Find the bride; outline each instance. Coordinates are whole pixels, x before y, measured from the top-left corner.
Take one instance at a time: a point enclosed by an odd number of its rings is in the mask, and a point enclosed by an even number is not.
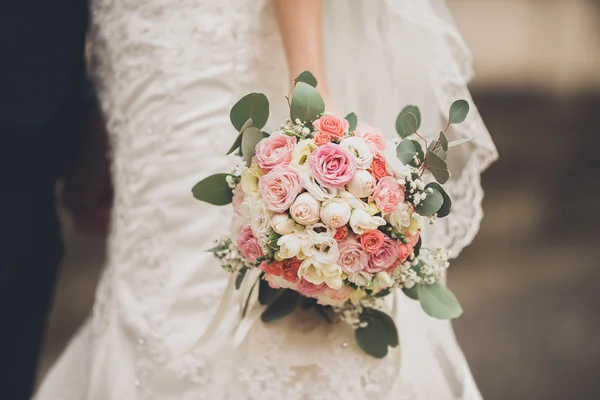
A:
[[[329,108],[356,112],[360,119],[393,134],[396,113],[406,104],[417,104],[434,123],[429,128],[433,134],[453,100],[470,97],[466,85],[470,77],[470,57],[441,0],[418,0],[302,0],[94,0],[93,5],[93,67],[98,93],[112,139],[115,197],[107,265],[98,288],[93,314],[40,385],[37,400],[70,399],[126,400],[143,399],[476,399],[481,398],[449,323],[426,317],[415,301],[401,299],[396,317],[401,339],[400,370],[394,356],[378,361],[359,351],[346,327],[324,324],[306,312],[267,326],[257,322],[239,347],[230,346],[231,337],[220,332],[209,345],[195,346],[214,315],[228,277],[205,250],[214,239],[227,231],[228,212],[194,201],[189,189],[206,175],[231,168],[232,159],[224,156],[235,135],[229,121],[229,108],[243,95],[256,90],[272,99],[272,122],[285,118],[285,98],[292,77],[307,69],[316,76]],[[451,248],[455,257],[475,236],[482,214],[479,174],[496,156],[495,148],[476,110],[451,136],[477,138],[449,161],[453,179],[446,185],[458,211],[426,232],[429,241]],[[222,325],[227,330],[238,323],[236,310],[229,310]]]

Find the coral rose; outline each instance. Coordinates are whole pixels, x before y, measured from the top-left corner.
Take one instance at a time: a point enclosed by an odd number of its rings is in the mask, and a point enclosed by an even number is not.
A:
[[[413,251],[413,248],[409,246],[406,244],[400,242],[399,244],[398,242],[398,259],[402,262],[406,261],[406,260]]]
[[[360,243],[364,251],[369,254],[373,254],[379,250],[383,244],[385,239],[384,235],[381,231],[377,230],[369,230],[359,236]]]
[[[339,242],[340,241],[344,239],[345,239],[348,234],[348,227],[346,226],[342,226],[344,227],[337,228],[335,233],[334,235],[334,239]]]
[[[375,155],[368,171],[378,180],[382,179],[382,178],[390,175],[386,167],[386,162],[385,158],[380,155]]]
[[[332,138],[330,134],[326,132],[319,131],[315,134],[314,139],[314,143],[319,146],[321,146],[331,142]]]
[[[313,125],[316,130],[328,134],[330,138],[341,139],[343,135],[349,128],[349,124],[347,120],[343,119],[331,114],[325,114],[320,118],[314,121]]]

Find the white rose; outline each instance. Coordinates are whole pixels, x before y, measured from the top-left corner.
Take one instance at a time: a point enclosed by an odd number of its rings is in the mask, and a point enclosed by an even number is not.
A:
[[[322,203],[320,211],[320,217],[324,224],[331,227],[335,228],[339,228],[347,224],[350,218],[351,214],[351,208],[345,200],[337,198],[328,200]]]
[[[292,154],[291,165],[300,168],[306,166],[308,167],[308,160],[311,154],[317,147],[317,146],[312,139],[307,139],[305,140],[300,140],[293,149]]]
[[[367,211],[366,210],[368,209],[368,205],[349,192],[345,191],[344,191],[340,193],[339,197],[348,203],[349,206],[353,209],[359,209]]]
[[[350,226],[354,233],[359,234],[359,235],[363,233],[367,230],[377,229],[377,227],[382,226],[386,224],[386,222],[383,218],[375,216],[371,216],[367,211],[360,209],[354,209],[351,216],[350,221]]]
[[[328,232],[320,233],[308,230],[306,234],[306,239],[302,241],[301,252],[304,256],[312,258],[321,263],[336,263],[339,258],[339,249],[336,241]]]
[[[281,260],[295,257],[299,256],[301,252],[302,238],[299,234],[287,234],[280,237],[277,242],[279,249],[276,254],[277,258]]]
[[[326,264],[321,263],[312,258],[308,258],[303,261],[298,271],[298,277],[303,278],[307,281],[316,285],[325,284],[332,289],[337,290],[341,289],[343,285],[342,270],[340,266],[336,263]]]
[[[250,225],[253,233],[257,237],[271,233],[271,218],[273,214],[266,206],[263,200],[258,199],[254,199],[249,202]]]
[[[374,191],[377,183],[375,178],[366,170],[358,170],[353,177],[346,186],[347,191],[353,195],[358,198],[366,198],[371,195]]]
[[[399,233],[403,228],[411,226],[411,217],[409,207],[407,203],[400,203],[397,207],[392,213],[388,214],[384,217],[386,221],[390,223],[394,229]]]
[[[306,192],[299,195],[295,200],[293,204],[290,208],[290,213],[293,219],[298,223],[304,225],[310,225],[319,221],[319,214],[320,202],[314,198],[311,194]]]
[[[352,154],[355,159],[358,169],[367,169],[371,164],[373,160],[373,155],[369,147],[365,141],[360,137],[349,137],[342,140],[339,145],[347,150]]]
[[[333,188],[324,188],[319,185],[315,180],[311,170],[307,168],[305,169],[303,168],[298,170],[299,175],[301,184],[316,200],[322,201],[336,197],[338,195],[339,189]]]
[[[403,165],[401,161],[397,157],[395,148],[389,142],[385,149],[385,153],[386,166],[387,170],[393,174],[399,181],[401,185],[405,183],[406,177],[410,175],[410,169],[409,165]]]
[[[282,214],[277,214],[272,217],[271,222],[271,226],[275,232],[281,235],[285,235],[288,234],[293,233],[294,229],[296,225],[295,221],[290,217],[288,213],[280,213]]]
[[[372,280],[373,276],[373,275],[363,271],[357,273],[349,275],[347,280],[359,286],[367,286],[368,283]]]

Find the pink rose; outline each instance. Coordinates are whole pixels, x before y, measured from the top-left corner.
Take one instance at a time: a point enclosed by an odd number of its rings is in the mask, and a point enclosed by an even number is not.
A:
[[[333,188],[340,188],[347,184],[352,178],[356,171],[356,163],[354,158],[348,151],[333,143],[329,143],[319,147],[310,154],[310,167],[317,182],[326,187]]]
[[[318,131],[315,135],[314,138],[314,142],[319,146],[329,143],[332,141],[332,137],[329,133],[325,132]]]
[[[340,241],[346,238],[348,234],[348,228],[347,226],[343,226],[341,227],[336,229],[336,231],[334,235],[334,239],[339,242]]]
[[[256,147],[256,161],[260,168],[267,172],[277,167],[284,167],[290,164],[292,153],[296,143],[295,137],[286,135],[280,132],[276,132],[259,142]]]
[[[369,201],[374,201],[383,214],[390,214],[395,210],[399,203],[404,201],[404,190],[394,178],[388,176],[382,178],[378,183],[375,190],[369,199]]]
[[[396,262],[398,257],[398,251],[397,242],[393,240],[386,236],[384,242],[378,251],[370,255],[367,266],[364,270],[369,273],[375,273],[386,270]]]
[[[404,262],[413,251],[413,248],[409,246],[406,244],[399,242],[398,245],[398,259],[402,262]]]
[[[338,244],[340,254],[339,259],[339,264],[342,268],[342,270],[348,274],[353,274],[364,270],[368,263],[369,259],[368,254],[364,252],[361,246],[354,236],[350,236]]]
[[[242,189],[241,185],[238,185],[234,191],[232,202],[234,213],[241,215],[240,210],[240,206],[244,200],[245,196],[244,192]]]
[[[251,262],[255,262],[257,258],[263,256],[262,250],[257,239],[252,232],[250,226],[245,226],[241,231],[238,237],[236,242],[239,249],[244,258],[245,258]]]
[[[302,294],[308,297],[315,297],[324,292],[330,289],[326,284],[327,283],[323,283],[316,285],[304,279],[298,279],[298,291]]]
[[[405,235],[405,238],[407,242],[408,246],[411,246],[409,247],[414,248],[416,245],[419,239],[420,235],[420,231],[417,231],[416,233],[412,235],[408,234]]]
[[[386,167],[386,161],[384,157],[379,154],[375,155],[372,163],[368,170],[376,180],[380,180],[382,178],[390,175]]]
[[[374,229],[376,230],[368,230],[364,233],[359,236],[360,243],[362,247],[365,252],[371,254],[376,252],[380,249],[383,244],[385,235],[381,231]]]
[[[289,167],[275,169],[260,178],[258,186],[260,195],[265,203],[268,209],[274,212],[281,213],[287,211],[294,201],[296,197],[302,190],[299,177],[296,171]]]
[[[385,150],[387,143],[385,136],[381,130],[377,129],[365,124],[359,124],[355,132],[356,136],[361,137],[368,145],[374,155],[381,153]]]
[[[330,114],[325,114],[320,118],[314,121],[313,125],[317,131],[327,133],[331,138],[340,139],[344,136],[343,135],[349,128],[349,123],[344,119],[338,118],[337,116]]]

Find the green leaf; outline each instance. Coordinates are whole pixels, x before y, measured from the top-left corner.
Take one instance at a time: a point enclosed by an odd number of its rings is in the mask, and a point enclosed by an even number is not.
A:
[[[252,123],[252,119],[250,118],[245,122],[237,136],[233,144],[226,154],[228,155],[232,153],[237,149],[240,147],[242,140],[242,135],[245,130],[249,127],[250,127]]]
[[[313,74],[308,71],[304,71],[297,76],[294,81],[295,83],[302,82],[307,84],[313,87],[317,87],[317,81]]]
[[[385,289],[376,293],[373,297],[377,298],[381,298],[386,296],[390,294],[391,293],[389,289]]]
[[[259,283],[259,293],[258,300],[261,305],[268,305],[274,302],[277,298],[279,296],[283,293],[283,289],[275,289],[271,288],[266,280],[261,279]]]
[[[324,101],[318,91],[313,87],[303,82],[298,82],[295,86],[290,108],[292,122],[298,119],[307,125],[318,118],[323,113],[325,109]]]
[[[396,121],[396,130],[399,135],[404,138],[414,133],[419,129],[421,121],[420,111],[417,106],[409,105],[404,108],[399,114]]]
[[[251,163],[252,158],[255,154],[255,150],[256,146],[263,138],[262,132],[258,129],[254,127],[251,127],[243,131],[242,138],[242,142],[241,147],[243,156],[246,162],[246,166],[249,167]]]
[[[274,321],[284,317],[292,313],[297,307],[300,296],[298,292],[289,289],[285,289],[283,293],[275,299],[275,301],[263,312],[261,316],[261,320],[266,323]]]
[[[346,115],[345,119],[348,121],[349,125],[349,132],[354,132],[358,124],[357,115],[353,112]]]
[[[417,152],[417,150],[412,140],[404,139],[399,144],[396,149],[396,153],[399,160],[405,165],[409,164],[414,158]]]
[[[309,298],[307,297],[301,296],[299,300],[299,307],[303,310],[308,310],[313,307],[317,306],[317,300],[313,298]]]
[[[366,322],[368,326],[356,328],[355,335],[356,341],[360,348],[368,354],[376,358],[382,358],[387,355],[389,346],[394,347],[398,346],[399,342],[397,328],[392,318],[388,315],[378,310],[369,308],[365,308],[361,314],[361,322]]]
[[[469,111],[469,103],[465,100],[457,100],[451,105],[449,115],[449,119],[450,123],[454,124],[458,124],[464,121]]]
[[[240,290],[238,289],[240,288],[245,276],[246,276],[247,270],[248,269],[244,268],[239,271],[236,277],[235,286],[236,290]]]
[[[406,296],[414,300],[419,300],[417,285],[414,286],[410,288],[403,288],[402,290]]]
[[[259,129],[263,128],[268,119],[269,113],[269,102],[265,95],[261,93],[250,93],[238,101],[232,108],[230,114],[230,119],[233,125],[238,132],[242,132],[244,126],[248,119],[252,119],[251,126],[255,127]]]
[[[440,135],[438,140],[440,141],[441,148],[446,152],[448,149],[448,142],[447,137],[444,132],[440,132]]]
[[[446,153],[441,146],[441,144],[436,148],[436,145],[439,142],[435,141],[429,145],[428,150],[429,151],[433,152],[433,151],[435,147],[435,154],[443,160],[445,161],[446,157]]]
[[[426,189],[430,187],[433,189],[439,191],[443,198],[443,204],[437,212],[437,218],[443,218],[449,215],[451,210],[452,203],[451,199],[441,185],[435,182],[432,182],[426,185]]]
[[[413,250],[415,257],[418,257],[420,253],[420,250],[422,246],[422,240],[420,236]],[[419,264],[416,266],[410,267],[418,274],[420,271],[420,264]]]
[[[221,173],[212,175],[197,183],[192,189],[193,196],[197,199],[214,205],[225,205],[231,203],[233,195],[232,191],[226,181],[226,177],[230,174]]]
[[[415,146],[416,152],[417,157],[419,161],[418,162],[413,159],[410,163],[409,165],[414,166],[412,167],[417,167],[420,162],[424,159],[424,153],[421,145],[418,141],[414,140],[412,140],[413,145]]]
[[[418,285],[418,291],[419,299],[421,306],[425,312],[433,318],[442,319],[453,319],[459,317],[463,311],[456,297],[445,286],[438,282],[431,285]]]
[[[449,148],[453,147],[470,142],[476,139],[473,136],[472,138],[468,138],[456,140],[449,143],[448,146]]]
[[[211,252],[213,253],[225,250],[227,249],[222,247],[218,245],[204,251],[207,252]]]
[[[427,167],[434,177],[440,184],[444,184],[448,180],[450,175],[447,166],[446,162],[436,154],[428,150],[427,157]]]
[[[435,213],[440,209],[443,204],[443,196],[436,190],[434,188],[432,193],[427,193],[426,198],[422,200],[416,208],[416,210],[419,214],[424,216],[427,215],[431,215]]]

